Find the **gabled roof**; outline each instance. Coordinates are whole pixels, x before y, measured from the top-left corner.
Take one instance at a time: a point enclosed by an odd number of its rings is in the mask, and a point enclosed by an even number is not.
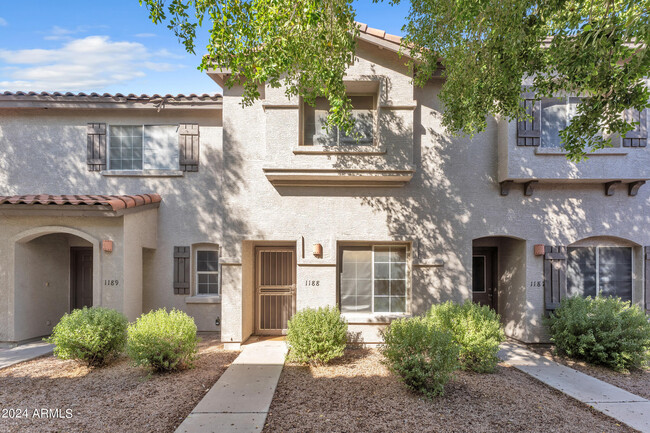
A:
[[[407,47],[402,47],[402,37],[386,33],[386,31],[379,29],[369,27],[368,25],[364,23],[356,22],[358,28],[360,33],[359,39],[377,46],[383,49],[387,49],[395,52],[399,52],[406,57],[410,57],[410,49]]]
[[[101,206],[111,208],[107,210],[117,211],[161,202],[161,196],[157,194],[117,195],[55,195],[41,194],[39,195],[26,195],[0,196],[0,205],[14,205],[18,206],[33,205],[41,205],[62,207],[63,206]]]

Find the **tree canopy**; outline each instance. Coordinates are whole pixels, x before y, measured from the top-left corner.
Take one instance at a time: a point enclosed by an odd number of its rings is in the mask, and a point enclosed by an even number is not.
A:
[[[526,117],[521,96],[523,83],[539,98],[578,94],[581,101],[571,122],[561,133],[569,159],[580,160],[590,151],[611,145],[611,134],[623,135],[635,127],[620,115],[625,109],[645,109],[650,95],[646,80],[650,70],[648,47],[650,43],[649,0],[411,0],[410,11],[404,28],[403,49],[408,49],[415,85],[423,85],[441,67],[445,78],[440,97],[444,103],[443,124],[451,133],[473,135],[485,129],[488,116],[499,116],[509,120]],[[318,96],[328,97],[331,107],[328,123],[349,131],[352,127],[351,104],[345,93],[343,79],[346,69],[353,63],[358,32],[352,0],[140,0],[148,9],[153,23],[165,23],[191,53],[196,53],[197,27],[208,21],[211,25],[209,38],[200,68],[222,68],[232,72],[225,83],[229,87],[239,83],[244,89],[244,105],[260,97],[259,86],[263,83],[276,87],[285,86],[288,96],[300,95],[311,105]],[[403,0],[392,0],[391,5]]]

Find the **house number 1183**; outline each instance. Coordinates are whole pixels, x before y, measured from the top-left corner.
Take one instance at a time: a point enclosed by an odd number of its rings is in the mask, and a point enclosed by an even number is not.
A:
[[[305,286],[320,286],[320,281],[318,280],[305,280]]]

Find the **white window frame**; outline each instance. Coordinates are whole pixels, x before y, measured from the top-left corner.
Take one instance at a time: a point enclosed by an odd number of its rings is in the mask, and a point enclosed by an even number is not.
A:
[[[411,267],[411,249],[409,245],[401,244],[385,244],[381,243],[377,244],[372,243],[370,244],[347,244],[339,245],[339,251],[336,257],[342,258],[340,251],[348,247],[367,247],[371,249],[371,312],[345,312],[344,315],[349,315],[400,316],[410,315],[411,299],[411,282],[412,278]],[[375,312],[375,250],[378,248],[405,248],[406,256],[405,262],[406,266],[405,273],[405,311],[401,312]],[[339,308],[341,307],[341,288],[340,267],[339,269],[337,279],[338,288]],[[390,308],[390,296],[379,296],[389,298],[389,310]],[[341,259],[339,267],[343,265]]]
[[[330,143],[325,145],[313,143],[309,145],[306,144],[305,135],[305,124],[306,120],[305,109],[316,109],[302,100],[301,105],[300,134],[299,146],[310,148],[321,146],[326,146],[346,148],[346,147],[355,146],[355,144],[340,144],[340,138],[341,134],[338,126],[333,126],[336,131],[336,142]],[[372,137],[372,142],[369,144],[356,144],[356,146],[370,147],[377,145],[379,130],[378,132],[379,104],[378,106],[379,97],[377,93],[369,92],[350,92],[345,95],[349,97],[364,96],[370,96],[373,98],[372,105],[373,118]]]
[[[630,255],[631,264],[630,268],[631,290],[631,298],[634,299],[634,294],[635,286],[634,288],[635,259],[635,255],[634,248],[630,246],[624,245],[577,245],[573,246],[569,246],[568,248],[587,248],[594,247],[596,250],[596,254],[595,258],[596,264],[595,270],[596,274],[596,296],[599,296],[601,293],[600,282],[600,248],[629,248],[631,257]]]
[[[166,123],[154,124],[115,124],[107,124],[107,146],[106,153],[108,170],[122,171],[127,172],[131,171],[136,172],[140,172],[146,170],[144,167],[145,157],[145,128],[153,126],[163,126],[176,127],[178,131],[179,124]],[[111,145],[111,136],[112,138],[111,129],[113,127],[141,127],[142,147],[142,166],[139,168],[128,169],[118,168],[112,168],[112,161],[110,153]],[[164,169],[155,169],[158,170],[178,170],[180,166],[180,153],[178,159],[176,162],[176,166]]]
[[[195,296],[221,296],[221,273],[220,252],[218,247],[200,246],[195,248],[194,255],[194,280],[195,278],[194,286]],[[207,251],[212,252],[216,252],[217,256],[218,266],[217,271],[198,271],[198,254],[201,250],[201,252]],[[217,293],[199,293],[199,275],[202,274],[217,275]]]

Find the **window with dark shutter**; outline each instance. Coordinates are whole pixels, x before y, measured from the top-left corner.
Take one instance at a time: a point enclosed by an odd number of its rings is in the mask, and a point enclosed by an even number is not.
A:
[[[526,112],[530,117],[526,119],[519,119],[517,125],[517,146],[540,146],[541,128],[541,109],[540,100],[535,100],[534,93],[522,93],[523,100],[522,103]]]
[[[89,171],[100,171],[106,169],[106,123],[88,123],[87,128],[87,163]]]
[[[622,143],[624,147],[646,147],[648,139],[647,126],[647,109],[640,111],[633,109],[623,111],[623,116],[626,121],[634,124],[635,128],[627,133],[623,138]]]
[[[552,311],[559,307],[560,301],[567,295],[567,248],[563,246],[546,246],[544,258],[544,278],[545,310]]]
[[[182,171],[193,172],[197,172],[199,164],[199,155],[200,151],[199,144],[199,124],[179,124],[179,158],[180,168]]]
[[[188,246],[174,246],[174,273],[173,282],[174,294],[185,295],[190,295],[190,266],[191,256],[190,252],[191,248]]]

